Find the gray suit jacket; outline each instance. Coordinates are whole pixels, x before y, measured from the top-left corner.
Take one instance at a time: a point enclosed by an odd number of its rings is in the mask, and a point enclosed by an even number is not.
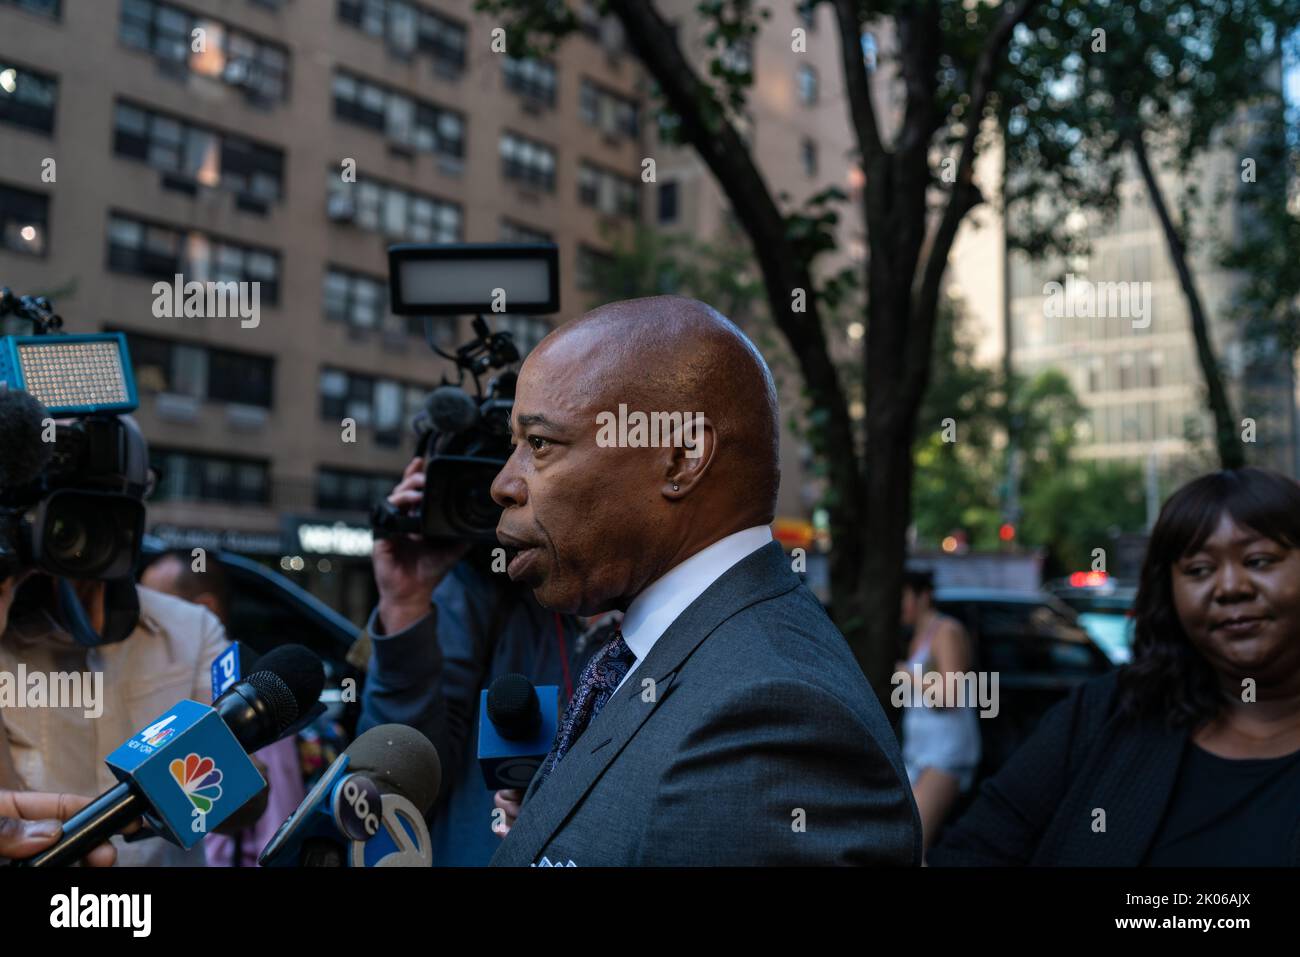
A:
[[[493,865],[726,865],[919,864],[921,828],[895,736],[846,642],[810,591],[794,575],[780,544],[773,542],[736,563],[678,617],[540,787],[534,778],[517,821],[493,859]]]

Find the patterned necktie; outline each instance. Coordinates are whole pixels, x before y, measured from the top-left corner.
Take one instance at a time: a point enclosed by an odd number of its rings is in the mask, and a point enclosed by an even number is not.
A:
[[[581,675],[575,692],[567,706],[557,731],[555,742],[538,772],[538,788],[609,700],[636,659],[619,632],[593,656]]]

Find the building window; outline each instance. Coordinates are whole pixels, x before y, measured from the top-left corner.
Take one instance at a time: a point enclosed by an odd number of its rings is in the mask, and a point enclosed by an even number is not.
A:
[[[801,155],[802,163],[805,173],[809,177],[815,177],[818,172],[818,154],[817,143],[810,138],[803,138],[801,145]]]
[[[1162,384],[1161,379],[1161,372],[1163,364],[1163,356],[1158,352],[1153,352],[1148,355],[1148,360],[1149,380],[1147,384],[1151,387],[1158,387]]]
[[[48,246],[49,220],[49,198],[42,194],[0,184],[0,248],[13,252],[43,257]]]
[[[500,241],[510,243],[535,244],[546,244],[554,242],[553,236],[548,232],[518,223],[508,219],[502,219],[500,225]]]
[[[678,201],[679,183],[674,180],[669,180],[660,184],[658,192],[658,222],[663,223],[671,223],[676,222],[678,215]]]
[[[378,329],[397,336],[411,335],[419,337],[424,335],[423,320],[418,316],[396,316],[388,310],[388,283],[382,279],[331,266],[326,270],[324,284],[324,312],[327,320],[344,324],[354,330],[363,331]]]
[[[500,148],[503,177],[552,193],[555,188],[556,152],[550,147],[510,132],[506,132],[501,135]]]
[[[719,59],[724,68],[735,74],[753,74],[753,43],[748,39],[739,39],[723,47]]]
[[[187,281],[212,282],[259,282],[260,302],[273,305],[278,302],[279,270],[279,254],[272,251],[226,240],[199,231],[185,231],[114,212],[108,222],[108,268],[112,271],[171,281],[177,273]]]
[[[639,213],[639,193],[637,180],[610,172],[584,160],[579,166],[578,195],[581,205],[595,208],[608,215],[621,215],[635,218]]]
[[[8,7],[43,16],[58,20],[61,15],[61,0],[0,0],[0,7]]]
[[[335,113],[338,117],[384,134],[393,142],[416,150],[459,159],[464,156],[465,122],[462,114],[410,96],[343,71],[336,71],[333,86]]]
[[[270,466],[265,460],[247,459],[155,447],[150,450],[151,465],[158,474],[158,482],[151,501],[200,501],[247,505],[264,505],[270,503]]]
[[[0,122],[51,135],[54,128],[58,83],[57,78],[0,60]]]
[[[266,357],[184,343],[125,331],[137,383],[142,391],[182,395],[205,401],[235,403],[269,409],[273,406],[274,359]]]
[[[461,241],[462,211],[459,205],[368,178],[360,178],[354,183],[343,182],[332,169],[327,200],[327,212],[332,221],[353,223],[363,229],[414,242],[452,243]]]
[[[615,16],[601,14],[597,0],[584,0],[578,12],[579,27],[583,33],[601,45],[608,54],[616,56],[623,51],[625,39],[621,23]]]
[[[269,103],[286,100],[289,71],[289,55],[285,48],[223,23],[156,0],[122,0],[118,36],[125,45],[148,52],[161,61],[178,65],[187,72],[211,78],[238,89],[251,98]],[[194,50],[196,36],[203,38],[202,50]]]
[[[368,512],[379,502],[384,500],[400,480],[400,476],[362,472],[326,467],[321,467],[317,473],[316,490],[316,508],[323,511],[335,511]]]
[[[320,372],[319,387],[321,419],[336,423],[346,418],[354,419],[358,427],[372,429],[377,444],[393,447],[401,445],[405,423],[423,407],[427,390],[419,385],[354,373],[324,366]]]
[[[615,93],[584,78],[580,86],[579,114],[586,124],[601,130],[608,135],[636,138],[639,128],[639,109],[635,101]]]
[[[265,202],[276,202],[282,197],[284,155],[281,150],[230,134],[223,133],[119,100],[116,106],[114,151],[119,155],[143,162],[156,169],[200,185],[229,190]]]
[[[391,52],[400,57],[411,57],[418,53],[431,55],[437,72],[447,76],[457,76],[464,71],[466,59],[466,27],[427,8],[402,0],[339,0],[337,10],[340,21],[384,41]]]
[[[504,81],[507,88],[530,99],[553,106],[556,100],[557,74],[555,63],[537,58],[523,58],[507,57],[503,64]]]
[[[584,245],[579,245],[575,262],[575,271],[578,287],[583,290],[594,290],[606,278],[614,263],[614,257]]]
[[[797,78],[799,98],[803,105],[809,106],[817,104],[819,92],[817,71],[811,65],[800,65],[797,71]]]
[[[1134,388],[1136,385],[1134,373],[1134,367],[1133,356],[1130,354],[1124,354],[1118,357],[1118,386],[1120,390],[1128,390]]]

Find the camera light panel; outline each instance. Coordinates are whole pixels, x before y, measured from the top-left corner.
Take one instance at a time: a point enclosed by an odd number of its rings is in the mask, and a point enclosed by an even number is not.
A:
[[[118,332],[95,335],[73,335],[17,336],[0,339],[0,380],[35,397],[55,416],[82,415],[97,412],[129,412],[137,407],[137,396],[124,336]]]
[[[559,311],[558,274],[558,248],[553,244],[492,244],[398,245],[389,248],[391,309],[397,315],[455,315],[503,313],[528,314],[551,314]]]

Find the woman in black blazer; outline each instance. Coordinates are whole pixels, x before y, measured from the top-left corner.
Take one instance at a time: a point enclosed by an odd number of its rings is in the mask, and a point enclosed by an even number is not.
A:
[[[1282,475],[1255,467],[1204,475],[1181,488],[1165,503],[1150,539],[1135,604],[1136,626],[1133,659],[1125,668],[1082,685],[1046,714],[1035,733],[983,787],[967,813],[944,833],[926,860],[932,865],[1280,866],[1300,864],[1300,484]]]

